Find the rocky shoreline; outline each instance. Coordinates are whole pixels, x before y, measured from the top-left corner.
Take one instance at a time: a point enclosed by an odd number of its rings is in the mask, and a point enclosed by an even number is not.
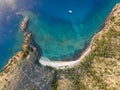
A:
[[[119,61],[119,53],[116,52],[115,59],[113,57],[111,58],[107,58],[103,55],[104,57],[97,58],[97,60],[95,60],[97,56],[90,56],[89,54],[93,55],[97,55],[102,46],[101,47],[100,49],[96,49],[96,47],[100,46],[95,43],[105,37],[104,40],[109,39],[104,35],[111,30],[111,25],[113,29],[115,23],[115,29],[115,30],[120,31],[119,21],[112,22],[115,20],[119,19],[119,17],[115,18],[116,15],[120,16],[120,4],[117,4],[112,11],[108,17],[105,22],[105,25],[101,31],[96,34],[92,39],[90,44],[83,53],[77,61],[57,62],[47,61],[43,60],[43,64],[40,59],[41,57],[41,53],[40,48],[35,42],[33,34],[30,32],[28,27],[29,25],[29,18],[25,17],[22,22],[20,27],[20,31],[22,32],[24,37],[24,41],[22,46],[22,50],[17,53],[10,59],[8,63],[0,74],[0,90],[52,90],[51,85],[52,81],[53,81],[57,82],[56,78],[57,76],[54,69],[49,68],[52,67],[53,67],[59,70],[63,68],[63,73],[57,73],[61,76],[58,80],[58,90],[80,90],[78,89],[69,89],[70,87],[74,88],[78,87],[73,84],[78,84],[78,86],[84,86],[81,84],[85,83],[84,84],[88,89],[89,90],[93,89],[92,85],[98,90],[99,85],[96,88],[97,84],[101,84],[100,82],[104,83],[102,85],[105,83],[109,86],[119,86],[119,83],[116,85],[117,84],[112,82],[114,81],[115,82],[119,82],[119,78],[118,74],[119,66],[120,65],[117,60],[118,59]],[[113,41],[109,42],[111,46],[111,42],[115,50],[114,46],[117,45],[119,46],[119,41],[120,39],[118,35],[117,39],[116,37],[112,37]],[[110,64],[110,66],[114,63],[115,71],[113,68],[107,66],[109,66],[108,61]],[[84,64],[83,59],[87,57],[91,60],[87,60]],[[106,67],[110,68],[110,70],[106,71],[107,69]],[[47,67],[43,67],[40,65],[46,66],[48,66]],[[115,42],[114,38],[118,41],[116,42]],[[69,71],[64,71],[64,69],[66,69]],[[117,70],[116,74],[113,73]],[[88,67],[91,64],[92,67]],[[86,67],[90,68],[86,70]],[[83,76],[80,76],[82,72]],[[96,83],[96,79],[98,79],[97,83]],[[53,87],[57,88],[56,87],[55,84]],[[116,77],[114,80],[113,76]],[[118,44],[113,45],[115,44],[113,43],[117,43]],[[98,51],[95,51],[95,49],[98,50]],[[107,53],[107,50],[104,52]],[[64,82],[64,84],[62,83],[60,82]],[[87,90],[87,89],[83,89],[83,90]],[[118,25],[116,25],[117,22]],[[108,74],[111,73],[111,75]],[[108,75],[108,77],[105,76]],[[100,74],[103,73],[102,75]],[[108,83],[111,82],[110,84]],[[99,63],[98,62],[99,59]]]
[[[36,56],[37,54],[37,59],[39,59],[41,55],[40,54],[40,50],[36,43],[35,44],[34,38],[31,32],[29,31],[28,26],[29,22],[29,18],[27,17],[25,17],[22,22],[20,28],[20,30],[24,37],[24,41],[22,47],[22,51],[20,51],[13,56],[8,62],[8,63],[3,69],[3,71],[13,62],[15,58],[19,56],[19,58],[21,58],[27,56],[28,53],[29,55],[29,51],[32,52],[30,51],[35,52]]]
[[[64,69],[73,68],[75,66],[79,65],[80,63],[83,59],[84,58],[88,55],[89,55],[89,54],[94,47],[92,47],[94,44],[94,42],[99,36],[103,34],[103,32],[105,29],[104,30],[105,25],[109,25],[110,23],[110,19],[116,11],[117,9],[118,11],[119,5],[120,4],[116,4],[116,5],[113,9],[112,11],[108,16],[104,24],[104,26],[99,32],[95,34],[91,40],[89,45],[88,46],[82,53],[77,60],[69,61],[52,61],[47,58],[42,57],[39,61],[40,64],[44,66],[48,66],[58,69]]]
[[[22,47],[23,52],[25,52],[29,53],[30,52],[26,50],[30,50],[34,52],[35,52],[36,56],[37,54],[37,59],[39,59],[41,55],[41,50],[40,52],[41,49],[40,48],[36,43],[34,39],[34,37],[32,33],[33,32],[30,32],[28,28],[29,24],[29,18],[27,17],[25,17],[22,22],[20,28],[20,30],[23,34],[25,39],[23,44]]]
[[[120,3],[115,6],[110,14],[106,20],[105,23],[104,27],[101,30],[101,31],[96,34],[91,42],[91,50],[89,54],[84,58],[82,60],[79,64],[70,69],[66,69],[63,73],[58,73],[60,74],[56,82],[57,86],[58,87],[54,87],[55,89],[56,90],[119,90],[120,88]]]
[[[83,52],[77,60],[69,61],[51,61],[47,58],[41,57],[41,50],[39,46],[35,43],[33,35],[29,30],[28,28],[29,24],[29,18],[27,17],[25,17],[22,22],[20,27],[20,31],[24,34],[23,35],[26,39],[24,42],[25,44],[28,38],[29,38],[30,41],[28,42],[31,44],[27,45],[24,45],[23,43],[22,47],[23,49],[21,50],[25,51],[27,49],[25,48],[30,48],[34,50],[34,52],[37,52],[38,58],[39,61],[38,61],[41,65],[45,66],[49,66],[57,69],[66,69],[71,68],[79,64],[83,58],[84,58],[90,53],[92,44],[94,44],[94,40],[100,36],[103,32],[104,29],[100,30],[99,32],[95,34],[91,40],[89,45]],[[110,14],[106,20],[104,26],[107,25],[109,25],[109,21],[114,12],[119,8],[119,4],[115,4],[117,5],[115,6]],[[7,66],[6,64],[5,69]],[[10,61],[9,62],[10,64]]]
[[[30,32],[28,28],[29,24],[29,18],[27,17],[25,17],[22,22],[20,27],[20,31],[22,32],[24,37],[24,41],[22,46],[22,50],[18,52],[11,58],[6,66],[5,66],[0,74],[0,90],[29,90],[33,89],[38,90],[51,90],[51,83],[54,77],[54,73],[55,71],[53,69],[45,67],[41,67],[41,66],[38,62],[39,58],[41,57],[41,53],[40,49],[36,43],[35,42],[33,34]]]

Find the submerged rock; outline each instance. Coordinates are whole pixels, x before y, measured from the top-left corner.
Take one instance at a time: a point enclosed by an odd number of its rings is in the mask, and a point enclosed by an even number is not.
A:
[[[25,17],[22,22],[20,28],[21,33],[22,32],[24,36],[28,33],[28,31],[29,19],[28,17]]]

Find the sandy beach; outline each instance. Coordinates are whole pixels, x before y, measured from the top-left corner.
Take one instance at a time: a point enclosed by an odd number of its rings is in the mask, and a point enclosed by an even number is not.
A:
[[[58,69],[66,69],[71,68],[79,64],[82,59],[83,61],[83,58],[89,54],[91,50],[91,44],[84,52],[77,60],[69,61],[52,61],[47,58],[43,57],[40,58],[39,63],[44,66],[48,66]]]
[[[90,42],[89,46],[85,49],[81,55],[77,60],[69,61],[52,61],[47,58],[43,57],[42,56],[39,60],[39,63],[43,66],[48,66],[52,67],[56,69],[66,69],[71,68],[78,65],[90,52],[91,50],[92,44],[95,38],[99,36],[102,32],[102,30],[99,31],[99,32],[94,35]]]

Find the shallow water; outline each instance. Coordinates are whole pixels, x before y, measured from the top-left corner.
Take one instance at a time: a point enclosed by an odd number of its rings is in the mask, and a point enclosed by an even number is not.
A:
[[[2,69],[4,65],[8,62],[8,59],[18,51],[21,49],[21,45],[23,41],[23,37],[21,34],[19,30],[19,26],[21,21],[24,16],[29,16],[30,20],[31,20],[30,25],[30,30],[34,33],[35,39],[38,45],[41,47],[42,51],[42,56],[45,57],[49,58],[51,60],[72,60],[77,58],[77,57],[83,49],[89,42],[92,36],[97,32],[98,32],[103,25],[106,18],[112,9],[115,4],[120,1],[120,0],[68,0],[33,0],[0,0],[0,52],[0,69]],[[69,13],[69,10],[73,11],[71,12],[73,13]]]

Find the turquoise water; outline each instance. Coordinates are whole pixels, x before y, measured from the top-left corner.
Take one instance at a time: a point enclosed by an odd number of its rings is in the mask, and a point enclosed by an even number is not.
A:
[[[49,58],[51,60],[72,60],[77,58],[84,48],[89,42],[93,35],[100,30],[100,29],[103,25],[106,18],[116,3],[118,3],[120,0],[68,0],[33,0],[0,0],[0,52],[0,69],[2,69],[4,65],[8,62],[8,59],[21,49],[21,46],[23,41],[23,37],[20,32],[19,30],[19,26],[21,21],[24,16],[29,16],[30,20],[30,30],[34,33],[35,39],[38,45],[41,47],[42,51],[42,56],[45,57]],[[71,9],[72,13],[69,12]]]

